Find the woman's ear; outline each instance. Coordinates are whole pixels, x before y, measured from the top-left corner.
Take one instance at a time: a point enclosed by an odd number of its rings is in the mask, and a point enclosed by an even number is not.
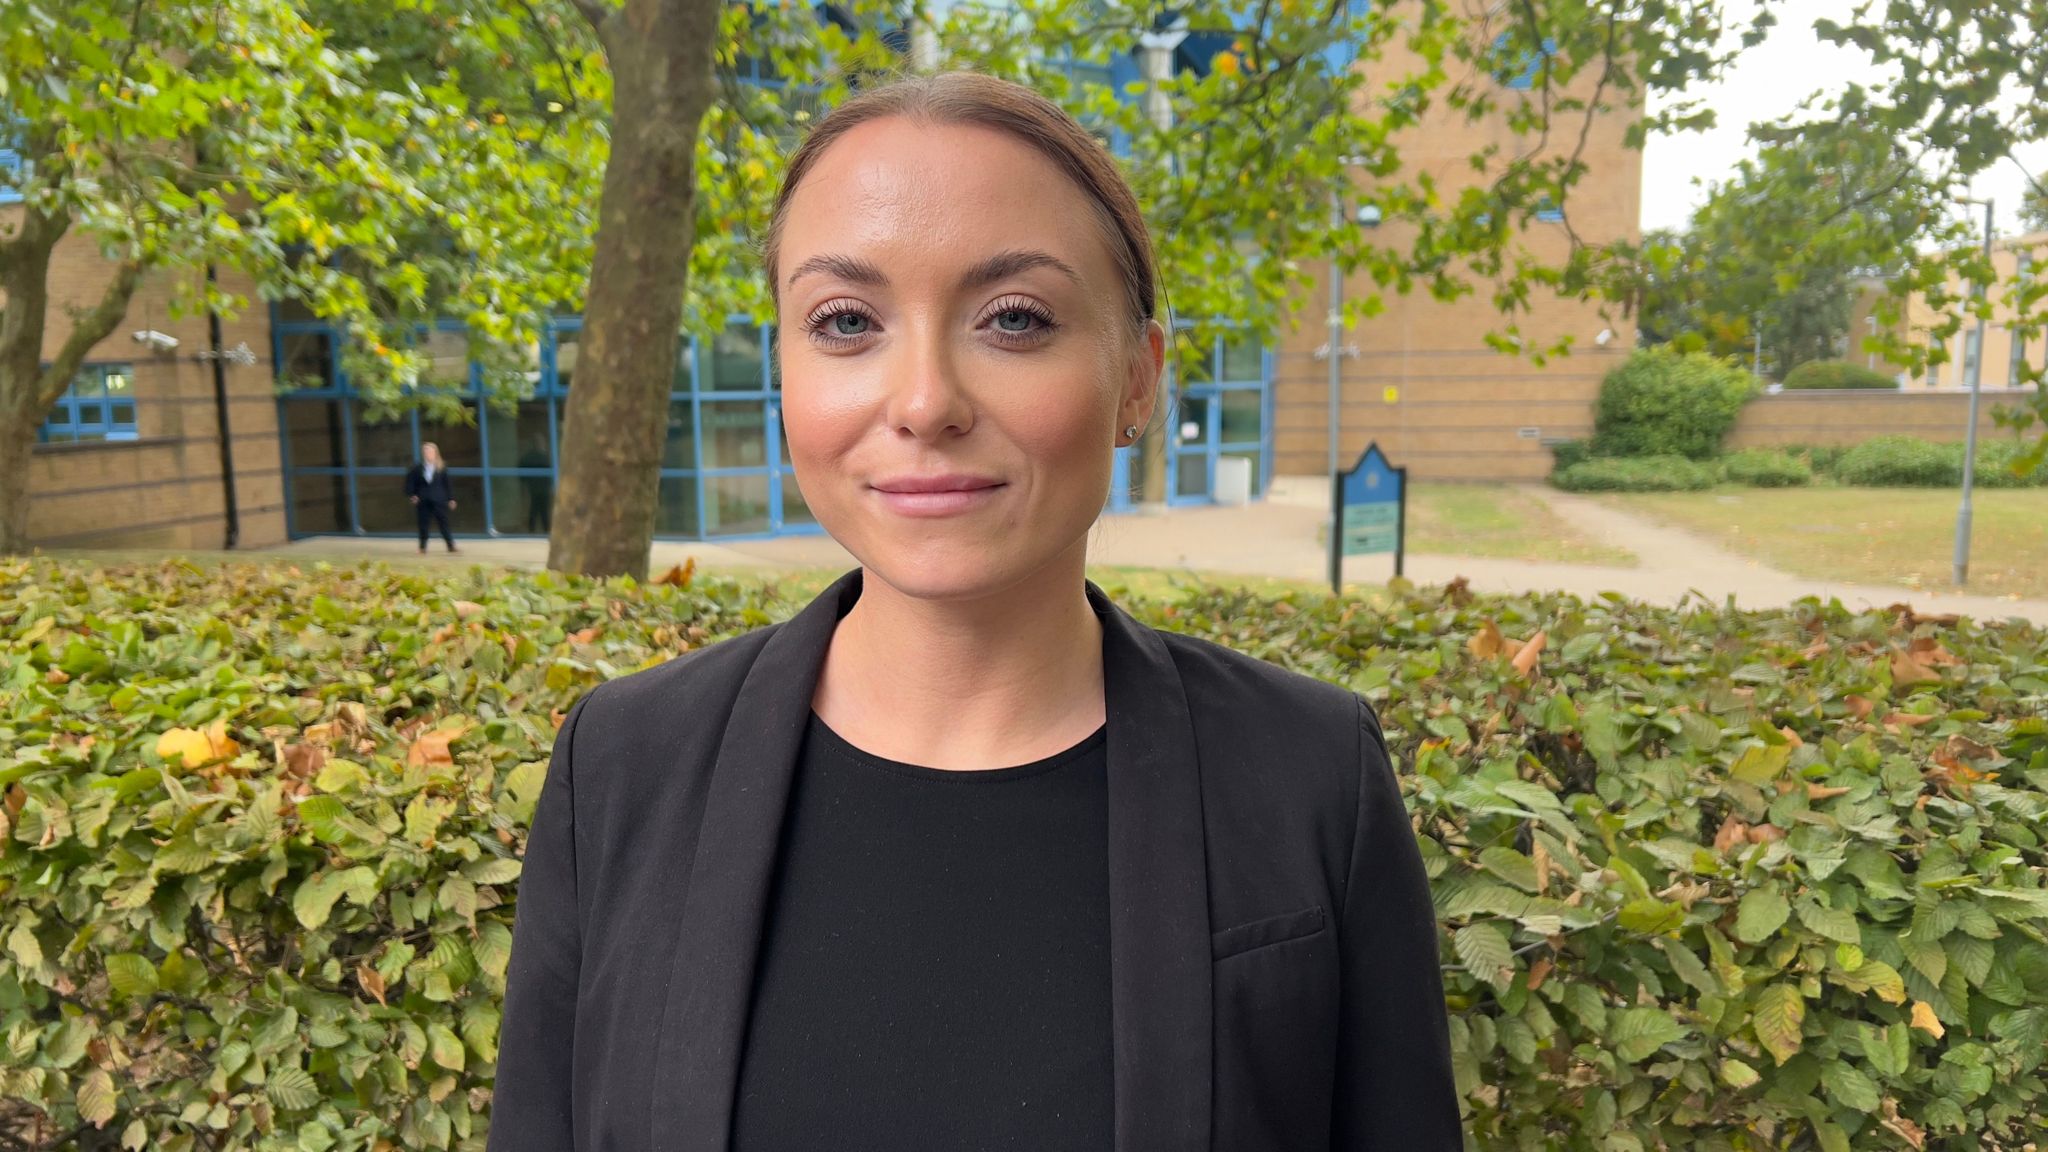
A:
[[[1156,410],[1163,373],[1166,344],[1165,329],[1155,320],[1147,318],[1139,332],[1131,362],[1131,370],[1119,408],[1122,418],[1120,425],[1134,425],[1143,430],[1149,427],[1152,416]]]

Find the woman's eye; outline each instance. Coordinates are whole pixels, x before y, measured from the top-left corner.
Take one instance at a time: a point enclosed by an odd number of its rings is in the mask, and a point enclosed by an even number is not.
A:
[[[868,330],[869,318],[857,312],[841,312],[831,317],[831,330],[834,335],[851,337],[865,334]]]
[[[995,314],[995,323],[1003,331],[1021,334],[1030,330],[1030,325],[1038,318],[1031,313],[1020,309],[1008,309]]]

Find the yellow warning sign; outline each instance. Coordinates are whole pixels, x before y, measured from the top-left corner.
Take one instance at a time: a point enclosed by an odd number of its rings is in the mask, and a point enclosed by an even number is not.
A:
[[[1395,386],[1388,386],[1384,388],[1383,395],[1384,402],[1391,405],[1397,403],[1399,399],[1399,389]]]

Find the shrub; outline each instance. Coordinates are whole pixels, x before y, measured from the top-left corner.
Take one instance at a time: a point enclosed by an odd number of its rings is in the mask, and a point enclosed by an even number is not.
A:
[[[2043,462],[2026,471],[2021,470],[2029,457],[2031,445],[2011,439],[1980,440],[1974,479],[1976,483],[1993,488],[2015,488],[2048,487],[2048,462]]]
[[[1379,708],[1435,890],[1460,1094],[1477,1148],[2015,1152],[2048,1125],[2048,850],[2048,633],[2022,625],[1929,622],[1814,603],[1774,613],[1395,590],[1375,604],[1311,596],[1271,598],[1194,586],[1165,601],[1118,596],[1143,621],[1201,636],[1365,693]],[[0,1132],[24,1148],[327,1149],[481,1148],[518,857],[558,715],[592,683],[786,614],[794,603],[752,585],[604,583],[480,569],[436,576],[235,565],[94,570],[39,560],[0,563],[0,815]]]
[[[1758,392],[1757,380],[1746,371],[1703,353],[1680,353],[1662,347],[1637,351],[1603,380],[1597,406],[1593,455],[1623,457],[1673,455],[1702,461],[1715,456],[1745,402]]]
[[[1673,455],[1631,458],[1593,458],[1556,473],[1552,482],[1561,489],[1579,492],[1630,492],[1695,491],[1709,489],[1718,481],[1714,467]]]
[[[1788,373],[1782,383],[1782,387],[1787,390],[1845,389],[1897,390],[1898,383],[1895,377],[1852,362],[1840,361],[1811,361],[1798,366]]]
[[[1721,462],[1723,476],[1730,482],[1754,487],[1769,488],[1804,486],[1812,482],[1814,472],[1806,459],[1780,450],[1749,450],[1728,455]]]
[[[1850,448],[1846,444],[1820,444],[1816,445],[1788,445],[1780,449],[1789,455],[1806,459],[1815,475],[1832,476],[1840,459]]]
[[[1861,486],[1930,487],[1956,486],[1960,484],[1962,457],[1961,446],[1940,445],[1908,436],[1882,436],[1852,447],[1842,455],[1835,467],[1835,476],[1844,483]]]
[[[1592,458],[1590,442],[1583,440],[1562,440],[1549,445],[1553,454],[1553,473],[1566,470],[1577,464]]]

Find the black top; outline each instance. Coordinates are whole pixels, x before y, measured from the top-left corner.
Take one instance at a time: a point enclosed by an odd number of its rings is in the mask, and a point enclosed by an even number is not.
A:
[[[417,463],[410,468],[405,478],[405,485],[407,497],[418,497],[422,502],[434,504],[446,504],[452,502],[452,490],[446,464],[437,467],[431,480],[426,477],[424,463]]]
[[[786,819],[747,1029],[734,1114],[732,1152],[970,1152],[1011,1148],[1033,1152],[1108,1152],[1114,1145],[1105,729],[1055,757],[985,772],[940,770],[880,759],[848,744],[813,714],[806,732]]]

